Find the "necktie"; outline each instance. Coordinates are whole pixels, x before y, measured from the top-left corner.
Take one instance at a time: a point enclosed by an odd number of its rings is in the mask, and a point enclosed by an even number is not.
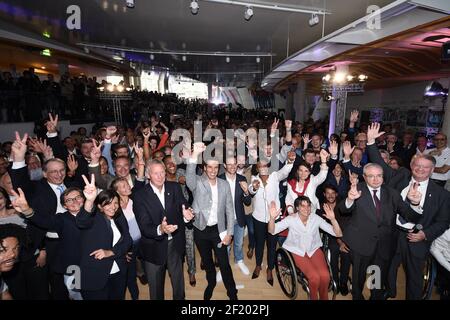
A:
[[[58,192],[59,190],[60,195],[65,191],[66,187],[62,184],[63,185],[59,185],[57,188]]]
[[[379,190],[373,190],[373,197],[375,205],[376,212],[377,218],[378,219],[382,218],[381,217],[381,202],[377,195],[377,191]]]

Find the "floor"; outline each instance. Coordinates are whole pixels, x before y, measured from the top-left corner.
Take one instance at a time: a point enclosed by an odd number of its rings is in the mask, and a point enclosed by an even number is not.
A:
[[[244,275],[241,271],[238,266],[234,264],[233,254],[230,255],[230,262],[237,288],[238,288],[238,296],[240,300],[289,300],[282,291],[278,282],[275,271],[273,272],[274,280],[273,288],[266,280],[265,265],[266,258],[263,259],[263,268],[258,279],[251,279],[251,274],[255,267],[255,256],[252,260],[248,260],[246,255],[247,239],[245,236],[244,243],[244,249],[245,263],[250,271],[250,275]],[[190,286],[187,272],[185,267],[185,284],[186,300],[202,300],[204,290],[207,285],[205,271],[200,269],[200,257],[198,251],[196,251],[196,263],[197,269],[196,278],[197,282],[195,287]],[[399,269],[397,282],[398,292],[396,299],[401,300],[405,299],[405,276],[402,268]],[[212,299],[215,300],[228,300],[223,282],[219,282],[216,287]],[[143,285],[138,281],[140,292],[140,300],[149,300],[149,294],[148,285]],[[172,299],[172,293],[169,276],[170,275],[166,274],[165,291],[165,297],[168,301]],[[307,300],[306,293],[299,287],[297,300]],[[344,296],[338,294],[335,300],[351,300],[351,294]],[[431,299],[438,300],[439,296],[433,291]],[[364,294],[366,298],[370,295],[366,287]],[[126,299],[130,299],[128,291]]]

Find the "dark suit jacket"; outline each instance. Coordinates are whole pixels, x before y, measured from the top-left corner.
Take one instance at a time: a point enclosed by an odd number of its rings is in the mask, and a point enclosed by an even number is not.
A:
[[[450,221],[450,193],[440,186],[439,186],[429,179],[427,190],[425,195],[425,199],[423,207],[423,213],[419,219],[418,223],[422,225],[426,238],[426,240],[419,242],[408,242],[411,253],[415,256],[419,258],[425,259],[430,249],[431,243],[448,229]]]
[[[236,174],[235,193],[234,204],[236,216],[238,224],[241,228],[245,226],[245,215],[244,204],[248,207],[251,203],[252,198],[250,194],[250,192],[246,197],[241,187],[240,186],[239,182],[244,181],[242,182],[247,182],[246,178],[240,174]],[[225,173],[218,176],[218,177],[226,181],[226,178]]]
[[[147,184],[142,188],[136,190],[133,196],[133,210],[141,233],[140,248],[140,252],[144,260],[157,265],[162,265],[167,261],[168,247],[168,235],[163,233],[162,235],[157,235],[157,228],[161,223],[165,215],[168,224],[178,225],[178,229],[172,234],[175,250],[182,256],[185,249],[185,223],[183,218],[182,209],[183,203],[187,209],[189,204],[182,194],[180,185],[175,182],[170,182],[166,181],[164,185],[165,189],[165,207],[164,209],[159,199],[153,190],[150,184]]]
[[[113,233],[110,220],[100,213],[87,213],[83,207],[76,217],[77,226],[81,229],[81,257],[80,261],[81,279],[81,290],[100,290],[106,286],[114,260],[117,263],[121,273],[126,277],[127,271],[127,266],[126,255],[132,245],[132,239],[129,233],[127,220],[122,212],[113,220],[121,234],[121,239],[112,247],[113,237]],[[99,249],[112,250],[115,254],[111,257],[98,260],[89,254]]]
[[[31,217],[29,219],[32,223],[44,229],[51,230],[55,230],[58,234],[60,238],[59,243],[57,247],[56,256],[54,260],[54,270],[59,273],[67,273],[67,267],[73,265],[80,265],[80,254],[81,232],[76,223],[76,218],[67,211],[61,214],[45,215],[35,211],[35,214]]]
[[[353,202],[352,206],[347,209],[344,199],[339,205],[340,211],[344,214],[352,214],[343,236],[343,239],[354,252],[364,256],[372,256],[377,248],[381,256],[387,260],[391,256],[392,242],[395,235],[396,225],[396,214],[399,214],[408,221],[417,222],[421,216],[413,210],[408,203],[404,202],[397,191],[384,185],[381,188],[381,193],[380,197],[381,203],[381,218],[379,222],[376,216],[376,210],[372,196],[365,182],[358,184],[358,190],[362,191],[361,197]]]
[[[30,205],[35,211],[50,220],[52,216],[54,216],[57,210],[57,196],[50,186],[46,179],[42,179],[38,181],[30,181],[27,166],[19,169],[13,169],[9,170],[13,186],[16,190],[19,186],[23,190]],[[45,236],[47,231],[55,232],[55,230],[42,228],[37,226],[33,232],[32,239],[34,252],[35,250],[43,247],[47,248],[47,264],[53,269],[57,268],[56,264],[58,248],[57,247],[58,241],[53,241],[45,244]],[[66,179],[64,183],[66,187],[79,186],[75,181]]]

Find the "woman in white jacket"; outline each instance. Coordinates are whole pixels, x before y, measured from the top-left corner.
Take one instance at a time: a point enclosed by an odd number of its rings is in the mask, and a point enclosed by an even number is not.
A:
[[[317,187],[325,181],[328,173],[327,158],[329,154],[323,149],[322,149],[320,153],[321,164],[320,171],[316,176],[311,175],[311,171],[310,166],[306,163],[300,163],[300,164],[295,174],[295,178],[288,181],[287,194],[285,202],[287,208],[289,213],[294,213],[293,205],[296,198],[300,196],[307,196],[311,200],[312,206],[311,210],[314,212],[320,207],[319,202],[315,194]]]

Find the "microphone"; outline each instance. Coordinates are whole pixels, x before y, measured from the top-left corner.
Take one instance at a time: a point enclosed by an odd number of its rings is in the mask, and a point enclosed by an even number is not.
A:
[[[416,224],[413,229],[413,233],[417,233],[422,230],[423,230],[423,225],[419,224]]]

